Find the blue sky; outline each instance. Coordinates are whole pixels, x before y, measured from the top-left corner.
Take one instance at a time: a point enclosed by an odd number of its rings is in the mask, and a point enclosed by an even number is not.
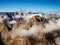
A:
[[[0,12],[5,12],[18,11],[22,10],[33,11],[37,11],[48,12],[52,11],[53,12],[59,12],[60,10],[60,0],[0,0]]]

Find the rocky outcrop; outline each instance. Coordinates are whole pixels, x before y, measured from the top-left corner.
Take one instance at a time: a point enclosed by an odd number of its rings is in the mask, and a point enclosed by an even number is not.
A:
[[[47,33],[41,32],[44,30],[45,26],[44,24],[49,24],[49,20],[52,20],[50,19],[46,19],[37,15],[35,16],[34,16],[26,21],[25,23],[21,23],[11,24],[0,24],[0,44],[3,45],[1,44],[8,45],[60,45],[59,43],[60,41],[58,42],[56,41],[60,40],[60,29],[55,31],[52,31]],[[37,29],[38,27],[39,31],[39,32],[34,34],[30,36],[21,36],[23,35],[19,36],[11,36],[9,32],[13,30],[22,29],[28,30],[32,27],[34,26],[35,24]],[[49,30],[50,30],[50,29],[49,28]]]

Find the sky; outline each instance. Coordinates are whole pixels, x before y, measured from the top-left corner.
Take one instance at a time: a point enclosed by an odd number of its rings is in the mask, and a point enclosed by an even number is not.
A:
[[[9,12],[13,11],[11,12],[24,10],[29,11],[35,11],[48,12],[60,12],[60,0],[0,0],[0,12]]]

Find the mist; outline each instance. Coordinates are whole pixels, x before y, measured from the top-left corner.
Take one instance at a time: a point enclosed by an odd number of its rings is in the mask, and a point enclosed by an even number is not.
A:
[[[9,34],[9,35],[14,36],[29,36],[33,35],[38,32],[40,31],[38,30],[37,26],[34,25],[34,26],[29,29],[30,30],[22,29],[18,28],[18,29],[10,31]]]
[[[37,33],[42,33],[40,32],[45,33],[47,33],[60,29],[60,19],[54,20],[57,22],[55,23],[54,21],[50,20],[49,23],[43,25],[46,27],[43,29],[39,29],[42,28],[37,25],[32,26],[34,27],[29,28],[29,30],[23,29],[17,28],[19,29],[13,30],[9,32],[11,36],[28,36],[28,37],[36,34]]]

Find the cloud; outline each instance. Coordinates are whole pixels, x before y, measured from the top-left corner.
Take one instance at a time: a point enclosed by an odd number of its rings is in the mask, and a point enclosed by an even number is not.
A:
[[[11,24],[15,24],[18,23],[14,20],[10,21],[7,23]]]
[[[44,24],[45,28],[41,29],[40,28],[44,27],[42,26],[43,27],[36,25],[32,26],[34,27],[29,28],[29,30],[23,29],[24,28],[21,29],[19,28],[15,30],[10,31],[9,34],[12,36],[21,36],[19,35],[26,36],[31,36],[36,34],[37,33],[41,33],[39,32],[46,33],[47,33],[60,29],[60,18],[58,19],[52,18],[54,19],[49,20],[49,23]],[[14,22],[15,21],[11,22],[14,23]]]
[[[60,19],[54,21],[56,21],[56,23],[53,21],[51,20],[50,19],[49,24],[45,24],[45,28],[42,32],[46,33],[56,30],[60,29]]]
[[[31,27],[29,30],[23,29],[19,29],[21,28],[14,30],[13,30],[8,33],[12,36],[22,36],[20,35],[25,36],[30,36],[36,33],[36,32],[40,32],[36,30],[38,30],[39,29],[35,26]]]

